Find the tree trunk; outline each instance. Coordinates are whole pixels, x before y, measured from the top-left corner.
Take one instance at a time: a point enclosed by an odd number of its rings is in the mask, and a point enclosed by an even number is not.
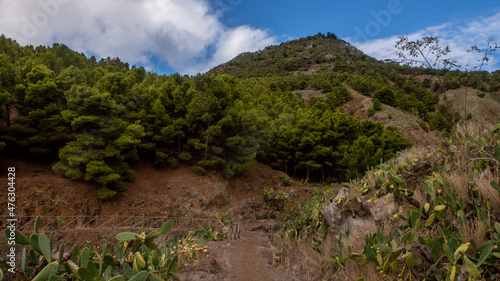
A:
[[[204,160],[207,161],[208,155],[208,146],[210,135],[207,134],[205,142],[205,147]]]
[[[324,169],[324,165],[321,165],[322,180],[324,183],[325,181],[325,176]]]
[[[10,118],[11,114],[10,115],[11,109],[13,106],[14,105],[10,105],[8,106],[7,107],[7,120],[6,118],[7,127],[10,127],[11,126],[11,122]]]
[[[180,155],[181,151],[181,140],[182,140],[180,136],[178,138],[178,155]]]

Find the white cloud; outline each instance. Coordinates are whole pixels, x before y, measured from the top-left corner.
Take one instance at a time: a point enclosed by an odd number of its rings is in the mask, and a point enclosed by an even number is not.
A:
[[[277,41],[266,31],[245,26],[230,29],[222,24],[220,20],[221,13],[211,8],[206,0],[111,0],[107,1],[93,0],[80,1],[70,0],[0,0],[0,32],[15,39],[22,44],[43,45],[50,45],[55,42],[63,43],[76,50],[101,57],[118,57],[130,63],[150,67],[157,64],[152,58],[168,63],[174,69],[182,73],[193,74],[204,71],[230,59],[240,52],[254,51]]]
[[[448,56],[463,66],[469,65],[469,69],[479,64],[478,60],[482,59],[480,54],[466,52],[475,44],[481,49],[486,47],[486,40],[490,37],[495,37],[496,41],[500,43],[500,11],[490,16],[482,18],[456,20],[452,22],[445,23],[438,26],[432,26],[422,30],[407,35],[411,41],[427,36],[436,36],[441,40],[440,45],[444,46],[448,45],[452,51]],[[398,39],[396,35],[391,37],[376,39],[363,42],[355,42],[350,38],[345,39],[367,54],[380,60],[387,59],[397,59],[394,46]],[[500,69],[500,63],[497,52],[483,69],[490,71]]]
[[[199,68],[202,64],[195,66],[202,72],[208,71],[213,67],[230,60],[239,54],[246,52],[260,50],[270,45],[276,44],[276,40],[274,37],[270,37],[266,31],[260,29],[256,29],[249,26],[241,26],[234,29],[228,29],[223,32],[215,46],[216,50],[210,60],[205,61],[204,67]],[[194,69],[188,65],[185,72],[189,73],[193,73]]]

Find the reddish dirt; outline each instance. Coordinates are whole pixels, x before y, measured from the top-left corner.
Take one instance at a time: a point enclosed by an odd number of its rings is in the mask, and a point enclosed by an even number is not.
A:
[[[203,270],[187,267],[179,275],[191,276],[180,280],[292,280],[283,271],[270,265],[273,255],[270,244],[265,235],[256,230],[273,231],[279,228],[278,222],[264,220],[267,216],[262,189],[265,187],[289,191],[281,185],[280,177],[285,174],[259,163],[243,175],[228,180],[221,173],[213,172],[203,176],[196,175],[187,165],[181,165],[176,169],[161,169],[146,161],[142,161],[131,167],[137,172],[135,178],[127,185],[128,189],[118,194],[112,201],[102,202],[96,198],[96,192],[100,189],[99,185],[83,181],[73,181],[53,172],[50,164],[43,164],[20,159],[4,159],[0,161],[1,180],[0,223],[3,229],[7,213],[7,200],[3,199],[7,193],[7,167],[16,167],[16,216],[20,217],[19,226],[28,223],[31,227],[33,218],[38,215],[42,216],[42,232],[48,233],[55,232],[53,244],[57,247],[63,240],[67,248],[71,248],[74,244],[85,245],[87,240],[101,246],[106,241],[115,241],[114,237],[117,233],[129,230],[141,233],[141,227],[132,228],[125,223],[119,227],[108,226],[95,229],[93,221],[97,216],[104,222],[110,216],[119,216],[125,220],[130,217],[166,217],[200,218],[213,219],[215,211],[225,211],[231,214],[234,219],[242,223],[242,240],[234,242],[211,242],[209,247],[214,249],[210,259],[206,259],[205,264],[200,265]],[[169,235],[177,235],[199,228],[195,225],[183,225],[175,228]],[[51,228],[68,222],[76,216],[85,216],[80,222],[56,231]],[[2,234],[0,241],[0,256],[4,256],[6,241]],[[199,274],[208,271],[209,275]],[[25,234],[32,233],[25,230]],[[210,265],[210,261],[217,266]]]
[[[203,217],[213,217],[213,213],[207,212],[218,210],[235,211],[249,201],[263,202],[262,187],[272,187],[276,189],[281,189],[280,177],[285,174],[258,163],[244,175],[228,179],[219,173],[213,173],[203,176],[196,175],[187,165],[181,165],[176,169],[161,169],[146,161],[142,161],[131,167],[137,172],[135,178],[127,184],[128,190],[120,193],[111,201],[103,202],[96,198],[96,193],[101,187],[97,184],[81,181],[74,181],[52,172],[51,165],[16,159],[2,159],[0,166],[3,184],[0,186],[3,197],[6,193],[7,185],[6,175],[8,167],[16,167],[16,216],[34,216],[38,215],[47,216],[110,216],[114,215],[129,216],[183,216],[187,214],[199,215]],[[6,214],[6,201],[2,200],[0,206],[2,215]],[[248,218],[255,218],[256,214],[244,214]],[[243,218],[240,214],[236,214],[236,219]]]
[[[199,263],[178,273],[181,280],[194,280],[249,281],[259,280],[274,281],[300,280],[287,272],[273,265],[274,261],[275,250],[271,245],[264,233],[253,231],[242,231],[241,241],[217,242],[211,242],[208,244],[210,251],[210,255]]]

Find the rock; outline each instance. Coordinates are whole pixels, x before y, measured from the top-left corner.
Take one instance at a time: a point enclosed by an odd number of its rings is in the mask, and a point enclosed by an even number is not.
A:
[[[393,200],[389,202],[387,201],[392,193],[389,193],[366,204],[368,209],[375,221],[379,222],[384,221],[390,219],[393,215],[397,213],[398,209],[397,203]]]
[[[323,215],[331,228],[332,227],[334,229],[338,229],[341,225],[343,221],[343,215],[341,211],[341,206],[337,205],[337,201],[334,201],[326,207],[323,211]]]
[[[339,190],[339,191],[337,195],[333,200],[333,201],[338,202],[338,199],[341,198],[346,199],[344,198],[348,197],[349,193],[349,188],[343,187]]]
[[[338,204],[338,199],[347,197],[349,193],[349,189],[344,187],[343,187],[332,201],[323,211],[323,215],[327,221],[330,227],[334,228],[332,229],[337,229],[341,227],[343,221],[342,206]]]

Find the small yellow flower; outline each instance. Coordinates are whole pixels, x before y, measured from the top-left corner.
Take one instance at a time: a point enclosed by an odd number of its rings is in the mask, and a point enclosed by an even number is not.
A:
[[[207,251],[207,249],[202,250],[206,253]]]

